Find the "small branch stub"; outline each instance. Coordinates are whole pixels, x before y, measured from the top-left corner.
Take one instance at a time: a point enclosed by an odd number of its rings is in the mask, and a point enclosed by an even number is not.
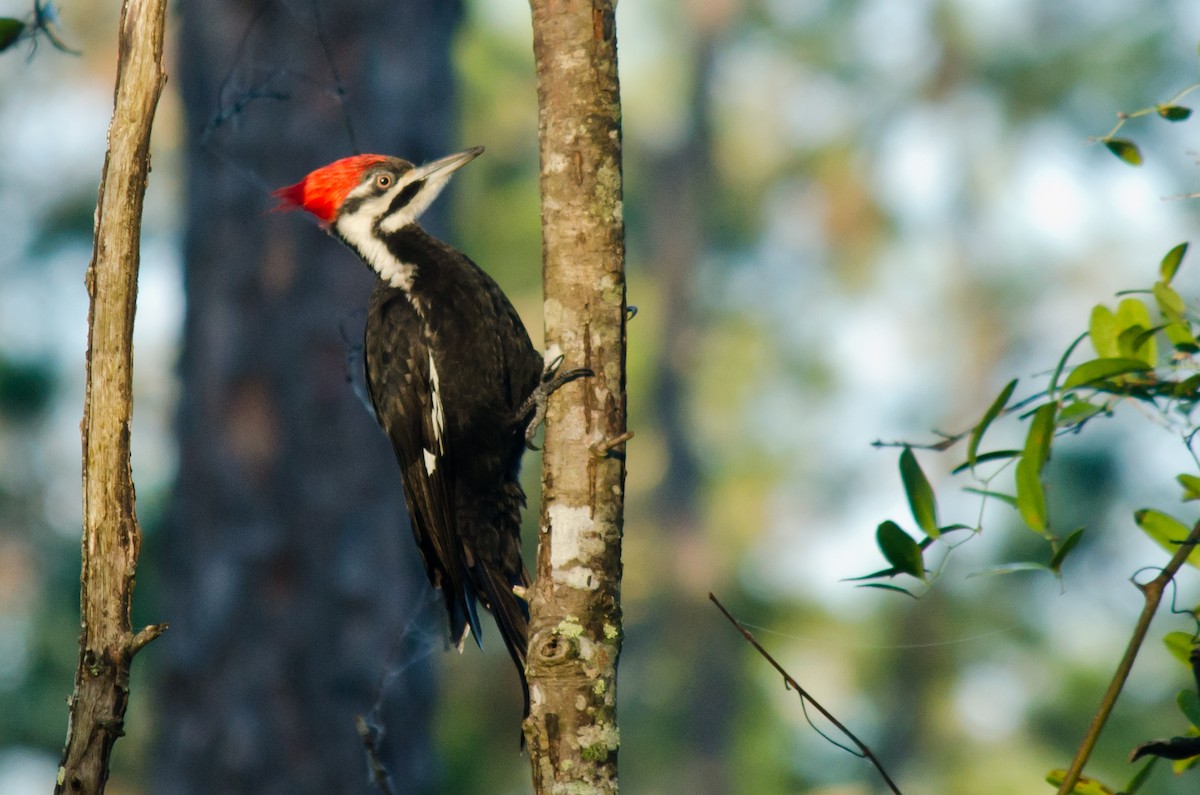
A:
[[[623,445],[634,437],[634,431],[626,431],[618,436],[593,445],[591,448],[593,455],[599,458],[603,458],[615,455],[621,456],[624,453],[614,452],[616,448]]]

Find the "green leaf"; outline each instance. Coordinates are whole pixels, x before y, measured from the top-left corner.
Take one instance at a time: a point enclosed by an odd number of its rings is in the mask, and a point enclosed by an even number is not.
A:
[[[876,571],[869,574],[863,575],[857,577],[843,578],[844,582],[859,582],[872,579],[887,578],[895,577],[899,573],[894,568],[890,567],[889,568]]]
[[[1191,528],[1173,517],[1154,509],[1143,509],[1135,512],[1134,516],[1137,524],[1148,536],[1172,555],[1178,551],[1180,543],[1190,534]],[[1189,564],[1196,567],[1200,567],[1200,549],[1193,549],[1186,560]]]
[[[997,460],[1010,459],[1018,457],[1022,454],[1020,450],[997,450],[977,455],[975,463],[977,465]],[[958,474],[971,468],[969,463],[965,462],[952,470],[952,474]]]
[[[1186,304],[1180,295],[1163,281],[1159,281],[1152,287],[1152,292],[1160,309],[1167,318],[1173,322],[1181,322],[1186,310]]]
[[[1200,477],[1184,473],[1181,473],[1175,477],[1184,490],[1184,496],[1181,498],[1184,502],[1196,500],[1200,500]]]
[[[886,560],[898,571],[921,579],[925,577],[922,552],[916,541],[899,527],[895,522],[889,520],[880,524],[877,529],[877,543]]]
[[[1116,312],[1118,330],[1123,330],[1137,324],[1146,328],[1151,325],[1150,313],[1146,303],[1139,298],[1131,297],[1126,297],[1119,302]]]
[[[1017,500],[1015,496],[1009,495],[1004,493],[981,489],[973,487],[964,487],[963,491],[988,498],[999,500],[1015,508],[1017,507]]]
[[[1175,631],[1167,634],[1163,639],[1164,644],[1171,655],[1186,666],[1191,667],[1190,659],[1190,655],[1193,645],[1193,636],[1189,633],[1179,631]]]
[[[1200,347],[1189,325],[1183,322],[1168,324],[1163,330],[1168,340],[1177,351],[1189,354],[1200,352]]]
[[[936,499],[932,488],[921,468],[911,448],[906,446],[901,454],[899,462],[900,472],[913,517],[918,526],[929,536],[935,538],[939,535]]]
[[[1047,528],[1047,517],[1044,491],[1039,475],[1037,461],[1023,456],[1016,466],[1016,499],[1018,512],[1023,520],[1033,531],[1044,534]]]
[[[1055,422],[1058,405],[1054,403],[1048,403],[1039,407],[1034,413],[1027,436],[1022,460],[1032,460],[1035,470],[1035,474],[1039,475],[1049,457],[1051,444],[1055,428]]]
[[[1177,122],[1185,120],[1190,116],[1192,111],[1185,106],[1161,104],[1156,108],[1158,114],[1163,118],[1172,122]]]
[[[1164,280],[1156,283],[1152,290],[1159,308],[1167,322],[1163,328],[1164,334],[1176,350],[1187,353],[1200,351],[1192,329],[1186,315],[1187,309],[1185,301],[1175,290],[1168,286],[1167,279],[1173,275],[1179,264],[1178,258],[1170,265],[1165,257],[1162,268]],[[1176,247],[1182,254],[1182,249],[1186,249],[1186,244],[1181,244],[1182,248]]]
[[[1126,358],[1102,358],[1084,362],[1073,369],[1064,382],[1063,389],[1069,389],[1090,384],[1099,381],[1134,372],[1144,372],[1154,368],[1142,359]]]
[[[1057,427],[1069,427],[1081,424],[1094,416],[1107,410],[1106,406],[1093,404],[1084,400],[1077,400],[1064,407],[1056,421]]]
[[[1094,349],[1100,358],[1116,358],[1119,354],[1117,343],[1117,326],[1116,315],[1106,305],[1100,304],[1093,307],[1090,318],[1089,327],[1089,335]]]
[[[979,423],[972,429],[967,446],[967,463],[972,469],[977,461],[978,447],[983,436],[989,426],[1004,409],[1016,388],[1018,380],[1014,378],[1006,385],[985,412]]]
[[[1123,339],[1126,333],[1130,335],[1130,348],[1136,358],[1141,358],[1153,367],[1157,362],[1157,344],[1155,336],[1166,328],[1168,324],[1164,324],[1149,328],[1143,328],[1135,325],[1121,334]]]
[[[1129,297],[1119,303],[1116,312],[1118,335],[1118,348],[1122,356],[1143,360],[1153,367],[1157,362],[1157,349],[1153,342],[1146,343],[1148,338],[1152,339],[1153,334],[1143,337],[1143,333],[1152,327],[1148,306],[1141,299]],[[1141,327],[1136,333],[1124,333],[1136,327]]]
[[[1139,166],[1143,164],[1143,159],[1139,149],[1134,143],[1126,139],[1121,139],[1115,138],[1104,141],[1106,147],[1115,155],[1123,161],[1132,166]]]
[[[1084,332],[1075,338],[1063,353],[1053,370],[1047,390],[1047,395],[1053,397],[1057,391],[1060,377],[1068,361],[1076,348],[1085,338],[1089,337],[1089,332]]]
[[[1200,373],[1187,378],[1184,381],[1176,383],[1172,390],[1172,396],[1181,400],[1193,400],[1200,397]]]
[[[913,593],[902,587],[896,585],[884,583],[865,583],[855,587],[866,588],[872,588],[891,591],[898,592],[915,599],[918,598]]]
[[[1071,795],[1114,795],[1115,791],[1093,779],[1081,776],[1071,791]],[[1046,774],[1045,781],[1056,787],[1061,786],[1066,777],[1066,769],[1055,769]]]
[[[1160,757],[1154,756],[1150,756],[1143,766],[1139,769],[1121,791],[1126,795],[1136,795],[1149,779],[1152,772]]]
[[[1084,529],[1081,527],[1072,532],[1062,543],[1054,554],[1049,564],[1049,568],[1056,573],[1060,572],[1063,563],[1070,552],[1077,546],[1083,535]]]
[[[984,576],[993,576],[1002,575],[1025,571],[1040,571],[1045,572],[1050,570],[1046,564],[1035,562],[1013,562],[971,572],[966,575],[966,579]]]
[[[1169,285],[1176,274],[1189,245],[1187,242],[1183,242],[1171,249],[1163,258],[1160,264],[1160,275],[1162,282]]]
[[[1149,328],[1139,325],[1133,325],[1123,330],[1118,338],[1118,344],[1123,356],[1140,360],[1152,367],[1157,363],[1157,346],[1154,340],[1154,336],[1163,327],[1155,327]]]
[[[7,49],[19,40],[25,28],[25,23],[17,19],[4,17],[0,17],[0,51]]]
[[[1200,698],[1194,690],[1182,690],[1177,695],[1176,702],[1181,712],[1191,725],[1200,728]]]

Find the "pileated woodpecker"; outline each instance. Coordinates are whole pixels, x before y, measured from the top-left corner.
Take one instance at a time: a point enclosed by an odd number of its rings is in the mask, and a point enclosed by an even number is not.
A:
[[[411,524],[430,582],[443,593],[452,640],[461,651],[468,631],[481,642],[477,602],[493,612],[510,655],[519,670],[528,710],[528,689],[523,675],[528,636],[528,608],[524,596],[530,580],[520,555],[520,514],[526,500],[518,480],[520,459],[544,413],[546,399],[559,385],[592,373],[584,368],[557,373],[557,362],[545,369],[515,309],[493,279],[462,253],[425,232],[416,222],[457,170],[484,151],[480,146],[416,167],[403,159],[371,154],[344,158],[311,173],[298,183],[275,191],[281,209],[303,209],[316,216],[328,231],[356,252],[378,275],[368,307],[364,351],[367,386],[377,420],[390,439],[400,467]]]

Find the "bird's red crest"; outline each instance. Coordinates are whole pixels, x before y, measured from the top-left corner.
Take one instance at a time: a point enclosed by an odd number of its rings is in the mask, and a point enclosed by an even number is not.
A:
[[[275,210],[282,211],[294,209],[302,209],[312,214],[325,223],[332,222],[348,193],[358,185],[365,170],[387,159],[384,155],[364,154],[344,158],[311,172],[300,182],[271,192],[281,202]]]

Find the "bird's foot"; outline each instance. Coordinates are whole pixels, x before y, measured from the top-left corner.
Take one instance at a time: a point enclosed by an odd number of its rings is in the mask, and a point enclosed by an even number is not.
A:
[[[532,413],[525,430],[525,446],[533,451],[538,449],[533,443],[537,428],[544,421],[550,396],[562,386],[580,378],[593,376],[594,372],[587,367],[559,372],[564,358],[560,355],[549,364],[544,370],[539,384],[526,400],[519,410],[518,417],[523,419]]]

